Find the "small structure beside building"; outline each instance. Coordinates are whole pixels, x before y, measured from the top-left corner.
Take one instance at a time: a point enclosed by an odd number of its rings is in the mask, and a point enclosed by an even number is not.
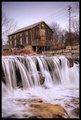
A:
[[[13,48],[17,48],[18,45],[25,46],[23,47],[28,46],[32,46],[34,51],[37,51],[35,52],[43,50],[48,50],[52,44],[53,41],[54,43],[53,36],[53,32],[51,28],[43,21],[42,21],[40,22],[39,22],[35,24],[28,26],[18,30],[13,33],[9,35],[8,34],[8,39],[9,49]]]
[[[2,45],[2,50],[9,50],[9,45]]]

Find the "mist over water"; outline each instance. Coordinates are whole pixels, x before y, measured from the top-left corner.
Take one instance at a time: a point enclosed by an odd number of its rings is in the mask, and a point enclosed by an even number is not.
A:
[[[79,113],[74,112],[74,110],[78,111],[79,109],[79,64],[73,64],[73,67],[71,67],[70,68],[68,59],[64,56],[53,56],[49,57],[45,56],[41,56],[35,55],[37,56],[2,56],[2,74],[3,72],[2,79],[2,117],[9,117],[13,115],[17,115],[15,116],[19,118],[24,118],[24,117],[26,114],[28,118],[29,117],[33,114],[29,111],[30,100],[34,98],[40,98],[50,103],[54,104],[58,104],[64,107],[65,109],[68,113],[71,119],[72,118],[79,118]]]

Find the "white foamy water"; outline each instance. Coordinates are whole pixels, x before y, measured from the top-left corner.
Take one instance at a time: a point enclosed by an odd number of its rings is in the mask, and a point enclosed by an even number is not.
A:
[[[3,118],[7,117],[6,118],[13,116],[14,116],[17,118],[29,118],[32,114],[29,110],[30,100],[36,98],[40,98],[50,103],[54,104],[58,104],[64,107],[68,114],[69,114],[70,118],[79,118],[79,112],[78,114],[79,108],[79,64],[76,64],[74,63],[73,67],[69,67],[68,64],[68,60],[63,56],[54,56],[50,57],[42,56],[4,56],[2,57],[2,61],[3,79],[4,77],[2,84],[2,116]],[[43,81],[41,85],[40,79],[42,79],[43,77]]]

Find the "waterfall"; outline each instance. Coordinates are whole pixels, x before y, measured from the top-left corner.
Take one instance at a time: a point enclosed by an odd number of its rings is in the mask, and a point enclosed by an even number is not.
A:
[[[35,86],[41,86],[41,82],[40,84],[41,78],[39,77],[43,77],[44,80],[43,81],[44,86],[48,83],[49,83],[55,86],[56,85],[60,84],[63,85],[68,85],[68,86],[72,84],[76,84],[76,82],[79,86],[79,77],[77,68],[77,64],[74,63],[74,66],[71,68],[68,64],[68,59],[64,56],[53,56],[49,57],[45,56],[2,56],[2,71],[3,75],[2,78],[4,78],[3,81],[8,88],[13,89],[14,89],[20,85],[23,89],[27,89],[32,87]]]
[[[2,117],[5,118],[10,118],[12,115],[12,117],[21,118],[19,117],[25,118],[29,116],[31,117],[31,111],[29,110],[30,106],[30,101],[33,99],[42,99],[49,103],[56,104],[58,104],[64,107],[68,113],[71,118],[76,118],[79,116],[75,113],[78,113],[74,110],[79,110],[79,63],[73,63],[73,66],[70,66],[69,61],[65,56],[53,56],[47,57],[49,56],[35,55],[29,55],[31,56],[25,55],[27,56],[2,56]]]

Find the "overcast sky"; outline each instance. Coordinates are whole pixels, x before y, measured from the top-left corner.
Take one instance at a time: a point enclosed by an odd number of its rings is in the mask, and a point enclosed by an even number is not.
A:
[[[72,18],[74,17],[78,17],[79,15],[79,13],[77,9],[76,10],[76,5],[74,4],[79,2],[2,2],[2,12],[5,12],[6,14],[9,18],[13,18],[16,22],[17,21],[19,28],[21,28],[32,24],[40,21],[45,21],[48,25],[53,22],[58,22],[56,23],[60,24],[61,27],[66,28],[68,27],[68,6],[71,5],[72,9],[71,14]]]

